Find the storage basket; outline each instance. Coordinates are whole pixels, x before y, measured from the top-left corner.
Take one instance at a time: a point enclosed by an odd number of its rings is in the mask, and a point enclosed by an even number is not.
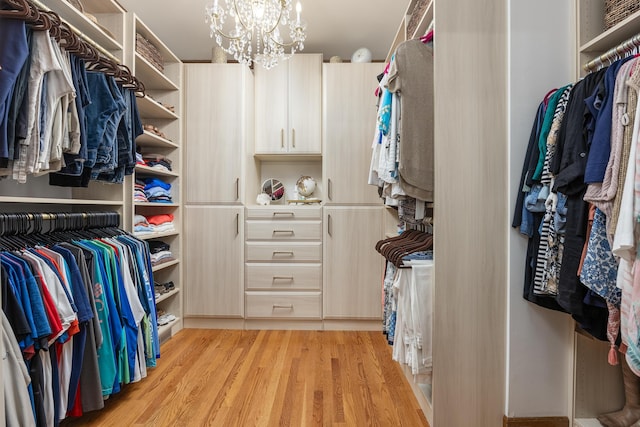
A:
[[[136,33],[136,51],[149,62],[160,71],[164,73],[164,61],[158,49],[148,40],[141,35],[142,34]]]
[[[640,0],[605,0],[605,13],[604,18],[605,30],[607,30],[626,18],[627,17],[640,9]]]

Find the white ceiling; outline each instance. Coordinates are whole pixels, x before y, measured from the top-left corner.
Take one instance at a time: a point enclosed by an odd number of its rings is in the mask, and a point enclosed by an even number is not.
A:
[[[323,53],[325,61],[335,54],[349,61],[353,52],[360,47],[366,47],[371,51],[374,60],[384,60],[391,45],[410,0],[302,0],[302,17],[308,24],[304,53]],[[213,0],[181,0],[177,1],[139,0],[119,0],[120,4],[127,10],[135,12],[148,27],[182,60],[210,60],[215,41],[209,37],[209,30],[204,17],[204,6]]]

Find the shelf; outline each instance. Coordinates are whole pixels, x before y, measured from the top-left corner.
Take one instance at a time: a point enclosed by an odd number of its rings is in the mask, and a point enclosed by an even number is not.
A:
[[[138,233],[134,232],[133,234],[137,239],[144,240],[148,240],[161,238],[168,237],[176,236],[180,234],[177,230],[173,230],[175,231],[171,231],[160,233]]]
[[[143,83],[146,89],[155,90],[179,90],[179,87],[165,75],[137,52],[135,54],[135,74]]]
[[[285,153],[269,154],[265,154],[255,153],[254,158],[264,161],[322,161],[322,154],[289,154]]]
[[[139,146],[148,147],[171,148],[178,148],[179,145],[167,139],[161,137],[151,132],[145,130],[143,134],[139,136],[136,140],[136,144]]]
[[[179,119],[179,116],[167,109],[156,101],[147,96],[137,99],[138,109],[142,118],[153,119],[172,119],[174,120]]]
[[[143,165],[136,165],[135,170],[137,174],[159,176],[174,177],[178,177],[181,175],[172,171],[165,171],[153,168]]]
[[[120,201],[99,200],[81,199],[51,198],[26,197],[12,196],[0,196],[0,203],[17,203],[40,204],[54,204],[77,205],[91,205],[114,206],[122,206],[124,202]]]
[[[166,203],[146,202],[134,202],[135,207],[136,206],[145,207],[179,207],[180,205],[176,203]]]
[[[79,10],[74,7],[68,2],[64,0],[48,0],[46,6],[59,14],[61,18],[75,27],[86,36],[108,51],[123,51],[123,46]],[[120,9],[113,3],[109,1],[98,2],[93,1],[90,7],[84,6],[86,11],[92,15],[99,14],[120,14],[124,15],[124,10]],[[104,6],[96,6],[100,4]]]
[[[166,66],[166,63],[180,63],[180,59],[159,39],[157,37],[140,19],[138,16],[134,15],[135,19],[135,31],[139,33],[153,44],[159,51],[164,60]],[[135,33],[133,36],[135,41]]]
[[[584,419],[575,419],[574,422],[574,427],[602,427],[602,424],[596,419],[595,418],[591,419],[587,419],[583,418]]]
[[[175,320],[166,325],[160,326],[158,326],[158,334],[161,335],[170,332],[171,328],[180,321],[180,317],[176,316]]]
[[[603,52],[612,48],[630,38],[640,33],[638,29],[640,26],[640,11],[637,11],[613,27],[581,46],[579,50],[583,53],[592,52]]]
[[[157,297],[155,301],[156,305],[174,296],[180,292],[180,288],[176,288],[172,290]]]
[[[152,267],[152,271],[154,272],[162,270],[175,265],[179,264],[180,260],[176,259],[175,260],[159,264]]]

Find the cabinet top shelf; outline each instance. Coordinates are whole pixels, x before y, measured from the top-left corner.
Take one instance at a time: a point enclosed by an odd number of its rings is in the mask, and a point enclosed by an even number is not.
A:
[[[637,11],[608,30],[600,34],[584,44],[580,47],[580,51],[584,53],[593,52],[603,52],[612,48],[637,34],[638,34],[638,28],[640,25],[640,11]]]

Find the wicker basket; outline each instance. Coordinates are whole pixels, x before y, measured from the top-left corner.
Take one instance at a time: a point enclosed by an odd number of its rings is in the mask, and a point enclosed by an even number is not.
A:
[[[640,0],[605,0],[605,14],[604,18],[605,30],[607,30],[626,18],[627,17],[640,9]]]
[[[141,34],[137,33],[136,36],[136,51],[150,63],[160,71],[164,73],[164,61],[157,47],[153,45],[150,41],[143,37]]]

